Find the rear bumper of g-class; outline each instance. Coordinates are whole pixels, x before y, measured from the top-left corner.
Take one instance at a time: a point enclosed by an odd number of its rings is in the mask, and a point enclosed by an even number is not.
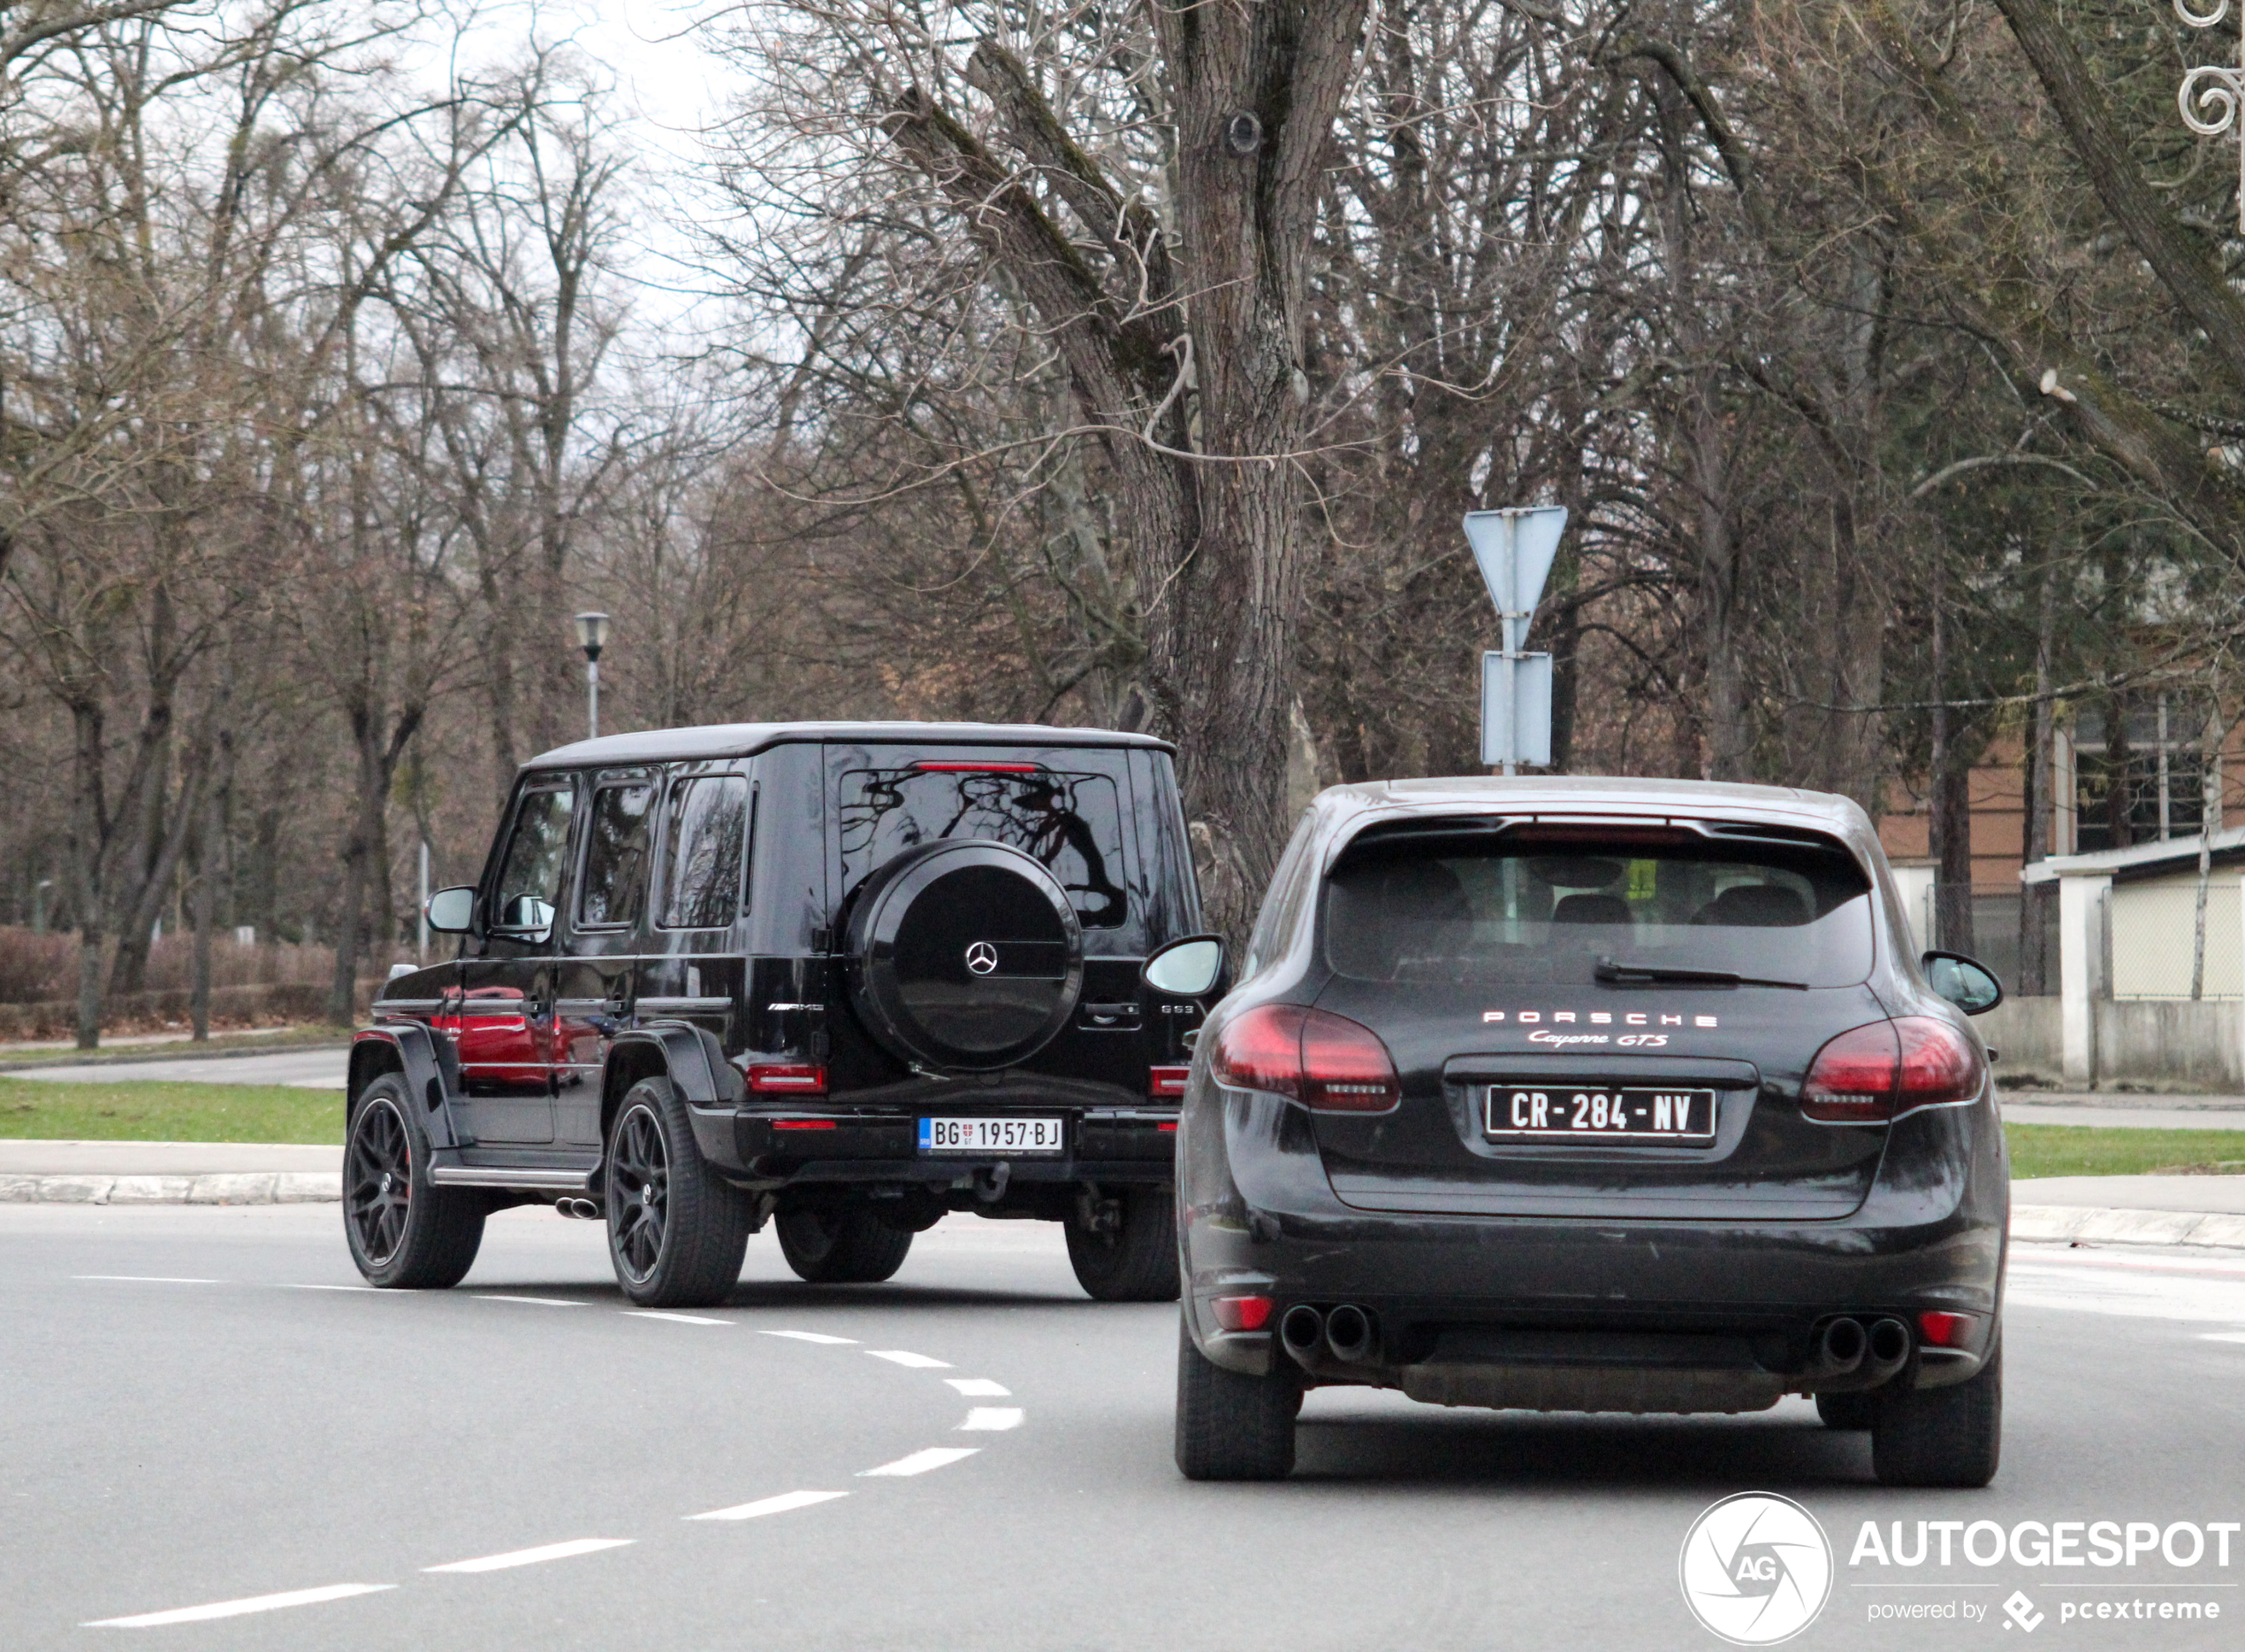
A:
[[[1001,1163],[1011,1183],[1165,1184],[1172,1180],[1176,1115],[1174,1108],[1049,1106],[1016,1100],[1004,1112],[957,1107],[908,1111],[792,1104],[782,1107],[727,1107],[689,1109],[703,1156],[729,1177],[754,1190],[770,1190],[810,1184],[917,1184],[938,1189],[987,1180]],[[919,1146],[919,1119],[927,1115],[1003,1116],[1006,1112],[1062,1120],[1064,1144],[1060,1153],[923,1153]]]

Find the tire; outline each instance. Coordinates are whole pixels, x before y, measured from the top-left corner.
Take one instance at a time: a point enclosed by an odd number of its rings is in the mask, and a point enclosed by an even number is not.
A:
[[[611,1127],[605,1163],[605,1202],[611,1261],[625,1297],[639,1306],[651,1307],[710,1306],[723,1303],[738,1282],[751,1222],[749,1198],[714,1175],[700,1156],[682,1101],[666,1077],[643,1079],[627,1092]]]
[[[1874,1471],[1880,1484],[1899,1487],[1982,1488],[1990,1483],[1998,1468],[2002,1413],[2001,1350],[1998,1343],[1979,1374],[1964,1383],[1936,1389],[1884,1391],[1878,1395],[1872,1430]]]
[[[869,1283],[885,1282],[899,1270],[909,1252],[915,1234],[886,1227],[871,1209],[857,1203],[836,1207],[800,1207],[780,1214],[775,1222],[781,1251],[790,1268],[804,1282],[818,1283]]]
[[[1176,1465],[1186,1479],[1196,1481],[1259,1481],[1284,1479],[1292,1472],[1295,1460],[1295,1433],[1303,1392],[1299,1381],[1282,1370],[1263,1377],[1245,1375],[1217,1366],[1202,1355],[1180,1321],[1175,1448]]]
[[[1180,1290],[1174,1192],[1159,1186],[1123,1189],[1122,1225],[1114,1234],[1095,1232],[1071,1220],[1066,1223],[1066,1244],[1071,1265],[1082,1288],[1095,1300],[1115,1302],[1175,1301]]]
[[[368,1283],[384,1289],[450,1289],[467,1275],[476,1258],[489,1207],[486,1195],[476,1190],[439,1188],[428,1181],[429,1142],[402,1077],[388,1073],[368,1084],[353,1114],[344,1160],[343,1222],[353,1260]]]
[[[1842,1431],[1860,1431],[1872,1428],[1876,1409],[1876,1397],[1871,1392],[1821,1393],[1814,1397],[1822,1422],[1829,1428]]]

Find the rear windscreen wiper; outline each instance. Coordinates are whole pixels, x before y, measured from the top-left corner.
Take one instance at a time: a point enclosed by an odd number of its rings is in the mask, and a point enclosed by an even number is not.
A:
[[[1733,986],[1756,986],[1792,990],[1809,990],[1808,983],[1746,976],[1732,971],[1682,968],[1618,962],[1609,956],[1601,956],[1594,965],[1594,977],[1599,983],[1627,985],[1640,984],[1693,984]]]

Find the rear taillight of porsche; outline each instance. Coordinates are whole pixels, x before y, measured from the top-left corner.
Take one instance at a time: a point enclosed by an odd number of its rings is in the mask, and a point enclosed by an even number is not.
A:
[[[1400,1101],[1400,1082],[1387,1047],[1369,1028],[1329,1012],[1289,1005],[1263,1005],[1243,1013],[1224,1028],[1212,1059],[1213,1074],[1221,1085],[1278,1093],[1320,1111],[1373,1113],[1389,1110]]]
[[[1970,1039],[1946,1021],[1927,1016],[1907,1016],[1860,1026],[1830,1039],[1818,1052],[1803,1086],[1801,1106],[1805,1115],[1818,1122],[1839,1123],[1885,1123],[1923,1108],[1964,1104],[1977,1097],[1984,1083],[1984,1065]]]

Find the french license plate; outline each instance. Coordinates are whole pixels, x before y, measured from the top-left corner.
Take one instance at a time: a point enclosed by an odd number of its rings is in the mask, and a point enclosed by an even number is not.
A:
[[[1064,1150],[1064,1121],[1057,1117],[922,1117],[918,1121],[918,1148],[922,1153],[1008,1154],[1061,1154]]]
[[[1628,1143],[1704,1145],[1715,1139],[1715,1093],[1712,1090],[1488,1086],[1484,1092],[1484,1129],[1489,1138],[1513,1140],[1579,1140],[1586,1138]]]

